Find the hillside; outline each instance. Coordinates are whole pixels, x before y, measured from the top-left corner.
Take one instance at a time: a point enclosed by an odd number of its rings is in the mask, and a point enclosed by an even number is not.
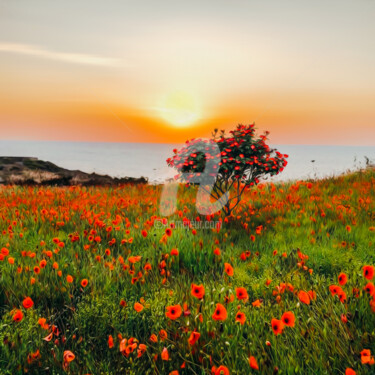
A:
[[[375,170],[367,170],[322,180],[261,184],[247,191],[234,216],[225,219],[219,214],[203,216],[197,214],[195,203],[197,187],[180,186],[177,213],[167,218],[160,217],[158,206],[162,185],[129,184],[120,189],[94,186],[81,188],[3,186],[0,190],[0,374],[117,374],[170,375],[211,374],[215,375],[284,374],[314,375],[319,374],[375,374],[375,255]]]
[[[50,162],[41,160],[33,157],[3,157],[0,157],[0,184],[11,185],[35,185],[70,186],[74,185],[93,186],[119,185],[129,183],[147,183],[147,179],[142,177],[138,178],[127,177],[121,178],[113,178],[107,175],[101,175],[94,173],[89,174],[78,170],[69,170],[58,166]]]

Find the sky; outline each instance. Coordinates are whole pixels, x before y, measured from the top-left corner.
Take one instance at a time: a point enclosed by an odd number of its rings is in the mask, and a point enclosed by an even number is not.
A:
[[[230,129],[239,123],[255,123],[259,131],[269,130],[271,142],[277,144],[312,144],[375,145],[375,0],[282,0],[226,0],[204,1],[148,0],[126,1],[67,0],[58,2],[35,0],[0,0],[0,139],[120,142],[182,142],[189,138],[209,136],[213,128]]]

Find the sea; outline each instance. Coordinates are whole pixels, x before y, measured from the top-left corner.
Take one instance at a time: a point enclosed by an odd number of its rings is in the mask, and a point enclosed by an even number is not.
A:
[[[79,170],[89,173],[107,174],[113,177],[147,177],[151,183],[162,183],[174,176],[177,172],[167,166],[166,159],[173,155],[172,149],[183,146],[178,144],[138,143],[104,143],[82,142],[39,141],[0,140],[0,156],[21,156],[36,157],[42,160],[49,161],[61,167],[74,170]],[[272,181],[283,181],[321,178],[334,176],[365,167],[367,163],[375,163],[375,146],[288,145],[284,144],[270,146],[289,156],[288,164],[284,171],[277,176],[271,178]]]

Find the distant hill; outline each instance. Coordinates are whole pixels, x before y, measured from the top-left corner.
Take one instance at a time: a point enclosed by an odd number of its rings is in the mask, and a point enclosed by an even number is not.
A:
[[[130,183],[139,184],[144,184],[149,181],[144,177],[138,178],[129,177],[119,178],[114,178],[107,175],[101,175],[94,173],[89,174],[78,170],[69,170],[58,166],[48,161],[43,161],[33,157],[12,157],[0,156],[0,184],[35,185],[74,186],[73,185],[93,186],[118,185]]]

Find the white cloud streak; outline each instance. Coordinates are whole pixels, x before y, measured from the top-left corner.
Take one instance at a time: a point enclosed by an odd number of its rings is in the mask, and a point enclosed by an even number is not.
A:
[[[4,52],[27,55],[52,60],[75,64],[87,65],[104,66],[115,66],[119,65],[119,60],[111,58],[104,57],[86,54],[76,53],[70,53],[53,51],[37,46],[29,45],[25,44],[7,43],[0,43],[0,52]]]

